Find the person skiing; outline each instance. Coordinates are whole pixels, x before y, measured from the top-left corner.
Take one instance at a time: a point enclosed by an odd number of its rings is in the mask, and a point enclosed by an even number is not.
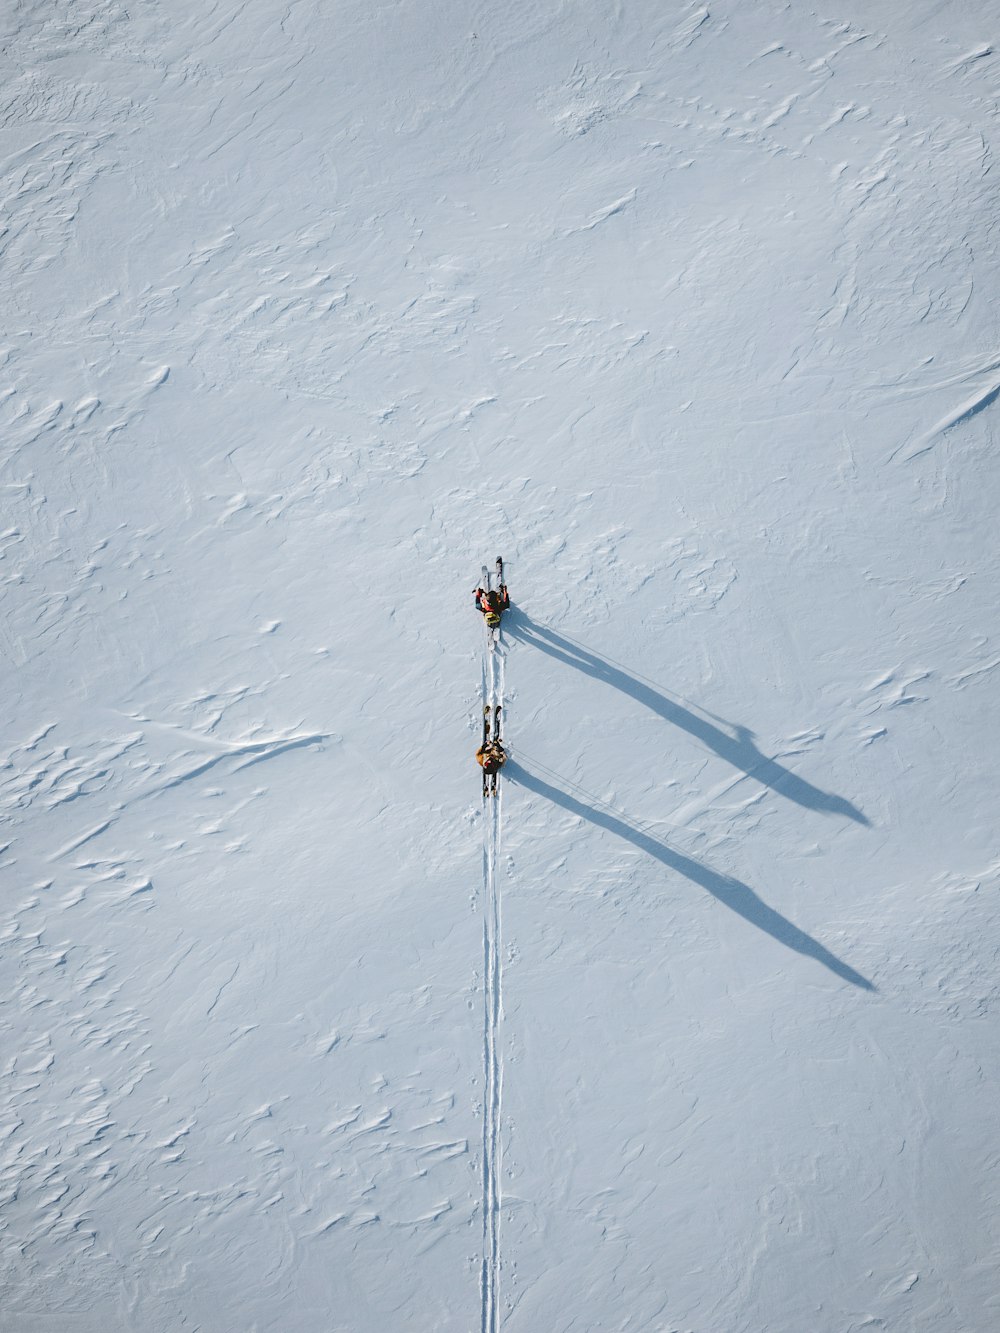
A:
[[[475,589],[474,598],[476,607],[484,616],[487,626],[492,629],[499,626],[502,613],[509,609],[510,603],[508,591],[505,584],[501,584],[499,590],[485,590],[480,586]]]
[[[500,740],[494,739],[479,747],[476,752],[476,759],[486,774],[491,776],[499,771],[506,761],[507,754]]]
[[[482,743],[476,752],[476,760],[483,770],[483,796],[497,793],[497,776],[508,758],[500,736],[500,722],[501,710],[499,706],[495,706],[492,711],[492,735],[490,726],[491,710],[487,704],[484,709],[483,738]]]

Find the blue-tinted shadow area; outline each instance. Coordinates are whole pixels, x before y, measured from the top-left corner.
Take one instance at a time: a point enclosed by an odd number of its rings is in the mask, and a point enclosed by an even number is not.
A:
[[[822,964],[841,979],[868,991],[876,990],[872,983],[764,902],[747,886],[734,878],[714,871],[654,838],[621,817],[586,804],[511,760],[503,768],[505,778],[553,802],[568,811],[622,838],[651,857],[698,885],[737,914],[785,946]]]
[[[844,816],[863,825],[870,824],[864,814],[848,800],[820,789],[761,752],[753,742],[751,732],[747,728],[733,727],[733,734],[576,642],[531,619],[521,611],[513,608],[504,619],[505,632],[547,654],[555,659],[615,688],[697,739],[722,759],[748,776],[803,807],[825,813]]]

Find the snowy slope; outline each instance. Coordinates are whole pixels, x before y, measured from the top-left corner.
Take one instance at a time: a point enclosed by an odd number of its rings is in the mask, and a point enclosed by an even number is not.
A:
[[[997,1321],[998,748],[994,425],[1000,376],[993,158],[1000,66],[991,7],[956,3],[692,4],[221,3],[36,0],[0,11],[2,609],[0,1299],[10,1333],[77,1331],[690,1330],[695,1333],[989,1332]],[[499,551],[513,592],[502,663],[509,763],[495,820],[482,809],[474,760],[485,662],[470,589]]]

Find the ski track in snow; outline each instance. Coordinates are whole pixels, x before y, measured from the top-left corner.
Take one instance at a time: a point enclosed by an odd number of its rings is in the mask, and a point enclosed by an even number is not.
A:
[[[484,844],[483,857],[484,1039],[484,1078],[482,1178],[483,1248],[481,1284],[482,1303],[481,1333],[498,1333],[500,1325],[500,1276],[502,1059],[500,1047],[500,1026],[502,1014],[501,893],[498,875],[501,842],[503,781],[501,775],[495,796],[483,797]],[[484,704],[503,710],[505,657],[502,644],[487,634],[484,652]]]
[[[483,1187],[482,1333],[497,1333],[500,1321],[499,1306],[500,1282],[501,1128],[502,1063],[499,1044],[499,1033],[502,1010],[502,984],[500,916],[500,893],[498,881],[498,862],[500,846],[502,782],[496,796],[488,799],[484,856],[484,1038]]]

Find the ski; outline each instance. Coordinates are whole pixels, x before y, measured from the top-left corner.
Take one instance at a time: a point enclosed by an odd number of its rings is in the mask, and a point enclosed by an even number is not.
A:
[[[485,563],[481,568],[481,588],[488,593],[492,590],[492,575]],[[496,643],[494,632],[488,625],[484,625],[488,652],[492,650]]]
[[[483,730],[482,747],[484,750],[489,741],[490,735],[490,731],[491,709],[488,703],[484,705],[483,714]],[[485,800],[490,794],[490,776],[484,768],[482,776],[483,778],[483,796]]]
[[[486,624],[486,637],[487,653],[493,653],[501,647],[500,627],[500,614],[509,607],[509,598],[504,581],[503,558],[497,556],[494,571],[490,571],[486,565],[481,566],[481,582],[476,591],[476,608],[483,613]]]
[[[486,703],[483,710],[483,739],[480,754],[495,745],[500,749],[500,766],[504,761],[505,757],[502,750],[501,731],[501,705]],[[498,769],[488,773],[484,763],[483,768],[483,798],[495,796],[498,790]]]
[[[504,592],[503,579],[503,564],[502,557],[496,557],[494,574],[495,580],[494,590],[500,594],[502,604]],[[489,631],[489,640],[491,649],[496,650],[500,645],[500,632],[501,626],[498,624]],[[492,586],[491,582],[487,582],[488,589]],[[487,573],[488,580],[492,577]]]
[[[501,743],[501,706],[495,703],[493,711],[493,724],[492,741]],[[491,796],[496,796],[498,789],[499,769],[491,775],[490,788],[490,792]]]

